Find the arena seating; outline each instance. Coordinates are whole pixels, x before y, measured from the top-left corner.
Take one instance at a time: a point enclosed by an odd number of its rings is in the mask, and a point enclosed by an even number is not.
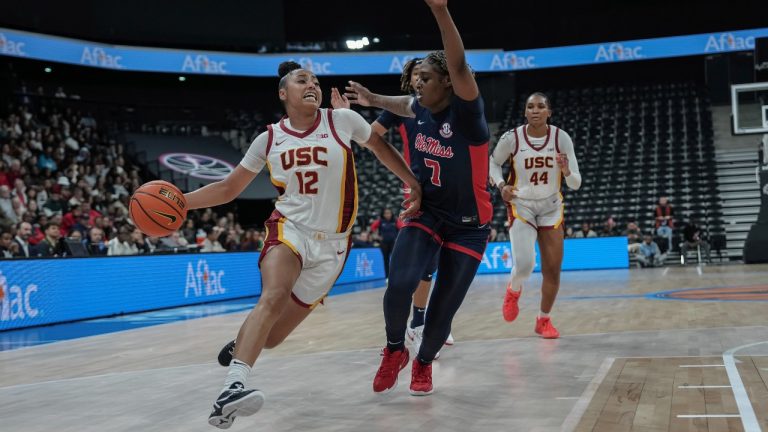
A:
[[[719,193],[716,180],[712,121],[708,98],[704,91],[689,82],[588,88],[544,90],[551,100],[554,113],[552,123],[567,131],[573,139],[583,179],[581,190],[574,192],[564,188],[567,224],[574,227],[584,221],[599,225],[611,214],[623,229],[629,220],[636,220],[643,231],[650,231],[654,224],[653,212],[659,196],[669,196],[679,224],[695,216],[711,235],[724,233]],[[524,122],[523,115],[527,92],[520,92],[516,99],[510,101],[499,134]],[[503,204],[496,202],[495,222],[500,223],[505,216]]]

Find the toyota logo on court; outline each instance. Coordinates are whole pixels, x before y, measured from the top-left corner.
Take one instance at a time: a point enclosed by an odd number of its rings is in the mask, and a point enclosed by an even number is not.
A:
[[[166,153],[159,156],[159,160],[162,165],[175,171],[183,173],[193,177],[209,180],[220,180],[225,178],[234,170],[234,166],[226,161],[209,156],[197,154],[183,153]]]

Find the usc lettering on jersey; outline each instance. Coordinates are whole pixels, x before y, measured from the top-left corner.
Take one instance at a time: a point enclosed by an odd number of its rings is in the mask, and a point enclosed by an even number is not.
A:
[[[560,151],[559,146],[559,137],[562,131],[553,125],[548,128],[548,132],[542,144],[537,145],[531,142],[531,138],[527,136],[526,125],[514,129],[506,134],[513,134],[508,137],[514,140],[515,149],[510,156],[510,172],[507,184],[513,185],[518,189],[517,196],[524,199],[542,199],[560,193],[562,174],[561,170],[556,161],[557,155]]]
[[[331,233],[344,233],[349,231],[354,223],[357,211],[357,185],[354,158],[351,148],[351,139],[366,143],[370,135],[370,126],[357,113],[347,110],[320,109],[315,122],[308,130],[301,132],[290,129],[285,117],[279,122],[268,126],[268,131],[258,137],[248,150],[241,164],[251,171],[258,172],[265,164],[268,168],[271,181],[280,194],[275,205],[276,210],[293,223],[313,230]],[[340,121],[339,125],[334,125],[334,119]]]

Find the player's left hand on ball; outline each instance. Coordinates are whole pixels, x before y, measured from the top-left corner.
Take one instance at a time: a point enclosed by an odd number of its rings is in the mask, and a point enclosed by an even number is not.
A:
[[[403,202],[402,206],[405,210],[401,212],[399,216],[401,219],[405,219],[416,216],[420,209],[422,194],[421,186],[417,184],[411,187],[409,191],[409,197],[405,200]]]

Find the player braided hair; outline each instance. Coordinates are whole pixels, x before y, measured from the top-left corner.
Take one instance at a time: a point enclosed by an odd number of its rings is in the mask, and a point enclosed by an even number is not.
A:
[[[445,52],[444,50],[438,50],[430,53],[424,58],[423,62],[428,63],[433,66],[437,68],[442,75],[447,75],[449,74],[447,66],[447,62]]]
[[[414,68],[422,62],[422,59],[414,58],[404,64],[400,82],[401,84],[400,88],[403,93],[411,94],[416,90],[411,86],[411,76]]]
[[[280,89],[285,88],[287,81],[287,77],[295,70],[300,69],[303,67],[296,62],[292,61],[281,62],[278,68],[278,75],[280,78],[279,87]]]

